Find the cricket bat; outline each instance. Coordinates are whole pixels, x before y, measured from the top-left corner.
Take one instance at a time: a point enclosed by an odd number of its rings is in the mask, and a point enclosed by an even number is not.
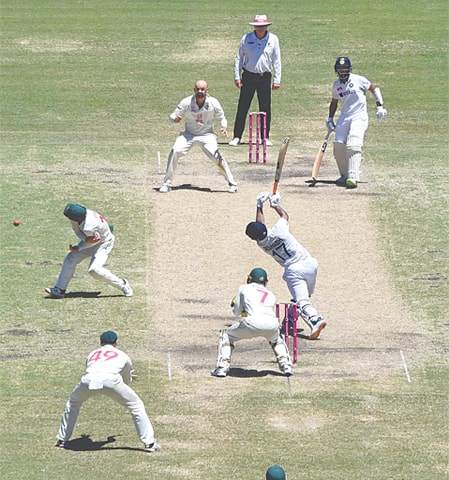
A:
[[[332,132],[331,128],[327,132],[323,142],[320,149],[317,154],[313,165],[312,174],[312,180],[316,181],[321,165],[328,143],[329,138]]]
[[[285,137],[279,150],[276,168],[275,172],[275,176],[272,194],[276,194],[282,171],[286,154],[288,148],[289,142],[289,137]]]

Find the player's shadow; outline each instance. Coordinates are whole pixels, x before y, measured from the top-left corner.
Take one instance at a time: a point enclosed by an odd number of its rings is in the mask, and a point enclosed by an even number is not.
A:
[[[71,440],[65,444],[65,450],[80,451],[88,451],[111,450],[120,450],[137,451],[141,451],[141,448],[129,447],[118,447],[106,446],[116,442],[117,435],[108,436],[106,440],[102,441],[93,441],[90,437],[90,435],[83,434],[81,437]]]
[[[173,186],[171,187],[171,191],[184,190],[188,190],[202,192],[209,193],[228,192],[228,190],[214,190],[208,187],[201,187],[190,184],[180,184],[182,185]],[[159,191],[159,187],[156,187],[152,190],[156,191]]]
[[[230,368],[230,369],[227,375],[230,377],[245,378],[265,377],[269,375],[274,376],[285,376],[281,372],[270,370],[260,370],[260,371],[252,369],[234,368]]]
[[[318,184],[332,185],[336,185],[336,184],[335,180],[317,180],[311,179],[304,182],[307,183],[309,187],[314,187]]]
[[[122,297],[123,295],[124,294],[105,295],[101,295],[101,291],[89,292],[82,291],[80,292],[72,292],[66,293],[64,297],[65,299],[70,298],[97,298],[101,299],[104,298],[109,298]],[[51,300],[60,300],[59,298],[48,296],[44,299]]]

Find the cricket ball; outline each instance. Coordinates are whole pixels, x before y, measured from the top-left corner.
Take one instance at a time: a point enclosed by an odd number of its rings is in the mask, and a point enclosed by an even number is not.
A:
[[[17,227],[18,226],[20,225],[20,221],[18,220],[14,220],[13,223],[13,225]]]

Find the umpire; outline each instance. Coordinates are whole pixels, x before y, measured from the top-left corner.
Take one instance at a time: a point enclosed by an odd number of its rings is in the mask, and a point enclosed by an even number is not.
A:
[[[241,143],[241,139],[245,128],[246,117],[255,93],[257,92],[259,111],[266,113],[266,146],[273,146],[269,138],[271,121],[271,89],[276,90],[280,88],[281,78],[281,56],[278,36],[267,31],[268,26],[273,24],[267,20],[267,15],[256,15],[253,22],[248,23],[254,27],[254,31],[244,35],[241,40],[235,57],[234,68],[234,78],[235,86],[240,89],[238,105],[234,126],[234,138],[228,145],[235,146]]]

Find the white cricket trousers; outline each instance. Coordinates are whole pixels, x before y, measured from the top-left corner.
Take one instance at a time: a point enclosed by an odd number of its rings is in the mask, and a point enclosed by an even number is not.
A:
[[[283,276],[284,282],[285,280],[293,299],[297,302],[301,300],[307,300],[313,293],[315,289],[318,269],[318,261],[313,257],[309,257],[286,267]]]
[[[368,118],[367,114],[361,114],[357,115],[341,115],[338,120],[336,126],[334,142],[346,144],[349,147],[354,147],[361,150],[364,143],[364,137],[368,127]]]
[[[286,267],[283,278],[286,282],[293,299],[299,308],[299,313],[301,317],[310,328],[313,328],[313,321],[319,316],[317,310],[310,304],[310,298],[315,289],[318,269],[318,261],[312,256]]]
[[[78,264],[87,258],[91,258],[88,271],[94,278],[103,281],[120,290],[123,288],[123,280],[104,267],[114,246],[115,238],[112,234],[110,239],[103,243],[75,252],[69,252],[65,258],[63,264],[56,286],[62,290],[66,290],[75,273],[76,268]]]
[[[235,185],[236,183],[228,165],[225,159],[219,154],[217,155],[218,149],[217,136],[213,133],[206,134],[197,136],[182,132],[177,138],[170,152],[168,159],[166,172],[163,184],[172,185],[173,177],[177,166],[178,160],[187,154],[194,144],[198,144],[206,155],[209,158],[214,161],[221,174],[225,177],[229,185]]]
[[[265,318],[260,316],[256,319],[249,317],[243,318],[242,321],[235,323],[226,330],[227,334],[232,345],[239,340],[248,339],[259,337],[263,337],[272,343],[277,343],[279,336],[279,325],[277,317],[267,317]]]
[[[128,409],[132,416],[138,436],[142,443],[147,444],[152,444],[155,440],[153,427],[146,412],[143,402],[130,386],[124,383],[121,378],[115,380],[109,379],[103,381],[103,388],[97,389],[89,389],[90,380],[84,376],[75,388],[66,404],[57,436],[56,438],[65,442],[69,440],[72,435],[82,404],[91,397],[95,395],[106,395]]]

